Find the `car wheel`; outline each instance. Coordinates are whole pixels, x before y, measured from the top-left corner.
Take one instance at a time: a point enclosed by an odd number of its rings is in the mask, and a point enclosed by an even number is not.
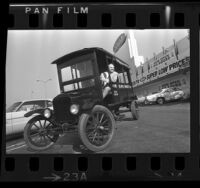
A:
[[[132,101],[131,104],[131,113],[134,120],[138,120],[139,118],[139,109],[138,105],[136,101]]]
[[[96,105],[93,109],[91,113],[92,114],[82,114],[79,119],[78,128],[79,135],[82,142],[87,149],[93,152],[97,152],[105,149],[110,144],[113,139],[116,127],[115,121],[113,115],[110,110],[105,107],[100,105]]]
[[[44,117],[40,115],[38,116],[36,116],[30,120],[29,120],[24,129],[24,139],[28,147],[32,149],[33,150],[40,151],[45,150],[51,147],[57,140],[59,136],[60,135],[53,130],[54,126],[52,122]]]
[[[145,100],[144,103],[145,105],[149,104],[148,100]]]
[[[158,98],[157,101],[157,103],[161,105],[164,104],[164,98]]]

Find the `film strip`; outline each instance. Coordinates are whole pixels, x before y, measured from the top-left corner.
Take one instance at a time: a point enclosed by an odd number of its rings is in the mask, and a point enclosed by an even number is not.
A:
[[[155,113],[161,112],[161,105],[155,105],[139,106],[141,113],[139,117],[152,122],[152,128],[147,128],[144,122],[140,123],[140,127],[132,120],[117,119],[117,129],[111,144],[103,149],[98,151],[99,146],[89,144],[82,133],[86,117],[77,116],[78,121],[75,126],[81,124],[83,128],[78,128],[79,135],[86,148],[94,151],[74,152],[67,147],[62,148],[63,142],[59,143],[56,148],[40,150],[34,152],[27,147],[28,135],[24,141],[24,134],[32,133],[23,130],[23,136],[20,141],[15,140],[7,141],[8,120],[6,112],[2,129],[1,162],[0,181],[9,181],[104,181],[165,180],[173,181],[178,180],[200,180],[200,154],[199,149],[200,145],[199,130],[199,40],[200,13],[200,3],[174,3],[148,3],[144,4],[130,3],[110,3],[104,4],[86,3],[46,4],[9,4],[8,31],[6,66],[14,67],[14,63],[9,66],[9,62],[14,62],[13,58],[17,57],[22,60],[17,54],[23,53],[19,51],[17,45],[25,50],[24,44],[29,48],[33,48],[34,41],[40,40],[39,45],[26,53],[33,58],[39,56],[37,47],[41,52],[41,58],[49,57],[47,52],[42,50],[47,46],[42,44],[46,35],[51,34],[47,33],[38,37],[24,33],[20,36],[16,35],[18,31],[39,32],[49,31],[68,32],[69,39],[65,38],[67,47],[63,51],[50,58],[48,64],[56,63],[58,77],[55,81],[61,91],[52,97],[53,101],[52,105],[57,119],[61,117],[63,108],[59,112],[60,116],[56,114],[56,109],[62,106],[65,102],[57,98],[62,93],[68,92],[64,85],[75,83],[62,76],[62,70],[68,58],[64,52],[74,44],[79,51],[79,45],[84,46],[78,40],[82,34],[82,41],[86,43],[85,48],[89,49],[87,43],[96,44],[89,41],[94,40],[96,36],[85,33],[76,34],[77,41],[70,40],[71,33],[82,31],[101,31],[102,35],[97,36],[107,38],[102,31],[125,31],[164,30],[188,30],[190,67],[188,72],[185,67],[184,75],[191,75],[189,81],[189,102],[169,105],[163,113],[169,113],[169,119],[162,119],[164,114],[160,114],[160,123],[154,126]],[[77,80],[77,93],[86,83],[82,82],[81,74],[91,75],[89,68],[86,64],[80,68],[71,68],[72,74]],[[103,43],[110,42],[102,40],[97,47],[102,48],[106,51],[96,49],[91,52],[96,53],[95,58],[91,55],[87,56],[85,51],[79,52],[85,57],[84,62],[91,56],[98,62],[99,54],[104,53],[109,56],[107,44],[102,47]],[[120,36],[111,46],[117,51],[124,48],[128,39]],[[174,63],[166,61],[166,69],[172,71],[174,75],[178,77],[172,70],[176,68],[176,63],[186,62],[179,49],[179,59]],[[124,61],[115,53],[112,62],[119,73],[122,66],[125,71]],[[92,98],[92,94],[97,98],[103,97],[98,94],[98,81],[94,80],[97,93],[85,94]],[[50,109],[45,107],[40,115],[44,115],[46,119],[45,113],[52,113]],[[128,90],[129,86],[126,82],[122,83],[118,81],[122,84],[118,86]],[[77,106],[70,106],[70,113],[76,113]],[[51,142],[56,136],[64,134],[52,132]],[[100,72],[101,66],[97,65],[94,69],[94,73]],[[54,51],[59,45],[56,40],[48,45],[55,45]],[[162,52],[166,57],[171,48],[167,48]],[[108,117],[108,112],[98,108],[98,112],[105,113]],[[149,49],[156,45],[156,41],[149,44]],[[180,121],[176,120],[184,116],[189,119]],[[173,118],[172,112],[179,114],[184,114]],[[106,127],[96,124],[100,131]],[[90,109],[83,113],[88,114],[94,111]],[[143,80],[148,79],[148,77],[143,72]],[[47,84],[48,80],[41,80],[37,81]],[[164,75],[160,82],[165,85]],[[177,104],[176,111],[173,111],[173,105]],[[131,130],[136,139],[131,139]],[[130,85],[136,92],[138,87]],[[159,56],[155,55],[153,60],[158,60]],[[55,34],[52,35],[49,39],[54,40]],[[36,88],[31,94],[39,92]],[[137,107],[127,106],[130,110]],[[24,55],[29,61],[29,59],[24,50]],[[138,96],[143,91],[138,89]],[[123,103],[130,104],[123,98]],[[186,121],[186,128],[181,126]],[[106,106],[100,101],[98,105]],[[70,61],[71,65],[78,60]],[[138,119],[135,113],[132,118]],[[172,128],[169,123],[178,127]],[[152,81],[155,74],[151,73]],[[163,34],[163,39],[169,37]],[[80,57],[75,51],[75,57]],[[124,95],[118,91],[118,96]],[[6,95],[7,100],[12,95]],[[176,137],[179,145],[176,147]],[[166,75],[173,74],[167,71]],[[37,86],[41,91],[43,87]],[[178,41],[173,46],[179,45]],[[162,65],[162,60],[157,63]],[[10,77],[10,72],[5,73]],[[144,110],[149,108],[148,113]],[[182,43],[181,49],[185,47]],[[112,147],[113,142],[117,143]],[[87,80],[83,76],[83,81]],[[11,83],[15,83],[6,78]],[[86,91],[91,90],[86,87]],[[116,100],[121,101],[121,97]],[[60,102],[57,106],[55,102]],[[154,111],[157,107],[159,111]],[[190,111],[185,112],[185,108]],[[134,131],[139,134],[134,135]],[[133,124],[134,129],[130,128]],[[25,42],[24,37],[28,39]],[[20,40],[21,44],[16,42]],[[159,67],[154,69],[158,71]],[[91,82],[93,77],[89,78]],[[27,148],[21,151],[23,147]],[[91,45],[92,51],[94,46]],[[74,54],[71,54],[70,59]],[[172,121],[177,121],[173,124]]]

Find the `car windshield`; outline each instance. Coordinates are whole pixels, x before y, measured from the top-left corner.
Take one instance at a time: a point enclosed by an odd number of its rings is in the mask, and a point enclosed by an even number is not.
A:
[[[63,85],[63,89],[65,92],[75,90],[89,87],[93,85],[94,85],[94,79],[85,79],[82,81],[77,81],[75,80],[80,79],[88,77],[93,75],[93,70],[92,61],[90,60],[86,60],[79,63],[71,65],[72,66],[65,67],[61,69],[61,80],[64,84],[64,82],[74,81],[73,83],[67,84],[67,83]]]
[[[17,102],[13,104],[5,110],[7,111],[5,112],[12,112],[16,111],[16,110],[22,102]]]
[[[180,88],[173,88],[174,91],[180,91]]]
[[[159,92],[152,92],[152,94],[157,94]]]
[[[164,93],[165,92],[169,90],[170,89],[162,89],[160,92]]]

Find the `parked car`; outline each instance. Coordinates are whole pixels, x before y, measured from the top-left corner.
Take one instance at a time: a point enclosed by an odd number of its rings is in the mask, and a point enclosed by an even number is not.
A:
[[[24,114],[30,111],[47,107],[52,108],[53,108],[52,101],[51,99],[39,99],[37,100],[29,100],[18,102],[16,102],[6,109],[6,136],[9,137],[20,134],[23,135],[24,128],[26,124],[33,116],[31,117],[24,117]]]
[[[143,97],[138,97],[137,101],[138,105],[142,105],[146,103],[145,102],[146,97],[142,96]]]
[[[181,89],[177,88],[167,88],[163,89],[159,92],[157,92],[147,96],[145,102],[145,104],[149,104],[153,103],[162,104],[166,102],[171,101],[183,99],[184,93]]]

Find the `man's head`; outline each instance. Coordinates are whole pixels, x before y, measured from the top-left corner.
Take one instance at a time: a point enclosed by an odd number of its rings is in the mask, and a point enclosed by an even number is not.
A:
[[[112,63],[108,65],[108,68],[109,72],[114,72],[115,70],[115,68],[113,64]]]

